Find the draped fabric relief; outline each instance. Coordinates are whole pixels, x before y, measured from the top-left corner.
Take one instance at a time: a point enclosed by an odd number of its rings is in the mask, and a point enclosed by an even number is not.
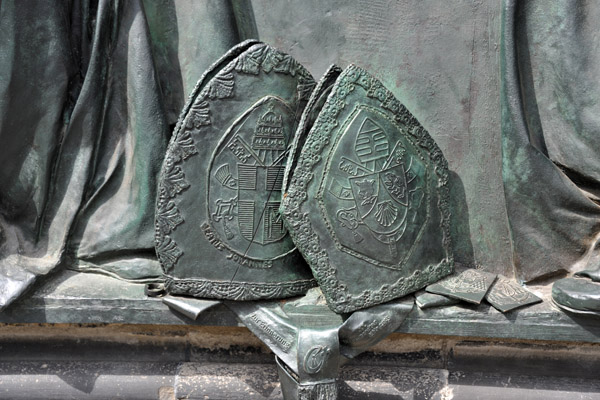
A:
[[[503,42],[501,53],[501,90],[503,145],[503,174],[516,274],[519,279],[527,281],[565,271],[576,272],[586,269],[588,275],[598,279],[600,220],[600,140],[600,87],[597,80],[600,75],[600,39],[595,21],[600,14],[600,5],[596,2],[548,2],[537,0],[521,2],[505,0]]]
[[[157,176],[171,131],[185,100],[201,73],[220,55],[240,40],[240,34],[253,35],[255,31],[252,17],[236,17],[236,13],[251,10],[246,3],[165,1],[73,0],[58,3],[6,1],[0,3],[0,156],[3,163],[0,174],[0,308],[7,305],[27,289],[38,277],[61,267],[106,273],[126,280],[149,281],[159,278],[161,271],[153,249],[153,226]]]

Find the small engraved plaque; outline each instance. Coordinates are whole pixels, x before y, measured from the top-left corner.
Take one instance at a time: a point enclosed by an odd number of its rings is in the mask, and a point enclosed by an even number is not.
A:
[[[486,295],[485,298],[492,306],[502,312],[507,312],[517,308],[542,302],[542,299],[541,299],[517,283],[502,276],[498,276],[498,278],[494,283]]]
[[[427,292],[438,294],[454,298],[479,305],[490,288],[492,284],[496,279],[497,275],[473,269],[468,269],[457,275],[450,277],[426,287]]]

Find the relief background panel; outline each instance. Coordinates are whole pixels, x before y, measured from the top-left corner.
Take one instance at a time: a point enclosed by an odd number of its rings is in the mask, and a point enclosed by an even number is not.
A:
[[[514,277],[501,172],[501,141],[498,61],[499,55],[501,2],[459,0],[451,4],[440,2],[433,8],[430,3],[417,1],[365,0],[349,2],[338,0],[309,0],[301,2],[273,2],[266,0],[252,0],[259,38],[290,54],[316,77],[320,77],[331,63],[335,63],[342,67],[354,63],[374,74],[417,118],[438,144],[449,162],[455,260],[460,263],[481,265],[485,270]]]

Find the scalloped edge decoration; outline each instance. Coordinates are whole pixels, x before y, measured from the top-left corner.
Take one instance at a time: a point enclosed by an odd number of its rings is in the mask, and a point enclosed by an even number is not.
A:
[[[235,46],[209,68],[199,80],[180,116],[167,150],[168,155],[164,160],[159,183],[159,194],[156,205],[155,232],[155,248],[165,274],[171,271],[183,253],[176,243],[168,234],[184,222],[175,202],[171,201],[190,186],[178,164],[199,153],[192,137],[211,124],[209,99],[222,99],[234,97],[235,89],[235,79],[234,72],[257,75],[261,69],[267,73],[275,72],[299,77],[296,92],[297,102],[309,96],[316,83],[306,69],[290,56],[256,40],[249,40]],[[303,294],[310,288],[316,286],[316,280],[312,279],[288,283],[266,284],[243,282],[227,282],[196,279],[180,279],[164,275],[174,292],[192,294],[197,297],[222,297],[244,300],[287,297]],[[272,290],[276,284],[287,288],[280,291]],[[202,289],[207,285],[216,285],[214,290]],[[190,292],[181,292],[181,287],[184,283]]]
[[[168,293],[191,295],[195,297],[218,298],[226,297],[231,300],[242,301],[257,300],[273,298],[281,298],[297,296],[304,294],[309,289],[317,285],[314,279],[310,279],[279,283],[230,282],[228,281],[206,280],[194,279],[176,279],[172,277],[166,276],[165,287]]]
[[[281,205],[282,215],[295,244],[309,264],[324,294],[330,308],[337,313],[346,313],[389,301],[420,289],[433,282],[453,272],[453,259],[449,226],[450,220],[447,161],[438,146],[416,119],[394,96],[384,85],[364,70],[354,65],[350,65],[339,76],[331,93],[321,112],[325,114],[327,118],[318,117],[298,157],[295,169]],[[321,247],[319,238],[312,227],[308,214],[302,212],[301,207],[308,199],[307,188],[314,176],[313,169],[321,160],[322,150],[328,143],[333,131],[338,125],[337,118],[346,105],[345,98],[354,88],[356,84],[367,91],[367,96],[378,100],[383,108],[393,113],[394,120],[404,125],[415,140],[416,144],[428,150],[430,158],[439,181],[438,192],[438,205],[441,215],[442,242],[448,256],[437,264],[429,265],[407,277],[401,277],[395,282],[383,285],[377,290],[365,290],[357,294],[350,294],[346,286],[337,277],[337,268],[330,263],[327,250]]]

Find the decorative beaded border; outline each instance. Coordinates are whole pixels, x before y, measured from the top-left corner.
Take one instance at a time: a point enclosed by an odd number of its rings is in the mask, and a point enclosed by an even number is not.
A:
[[[297,296],[303,294],[309,289],[317,285],[314,279],[299,280],[286,282],[274,283],[234,282],[225,281],[190,279],[177,279],[166,275],[165,286],[168,293],[175,294],[181,294],[204,298],[225,298],[231,300],[246,301],[250,300],[273,299]]]
[[[294,242],[310,265],[331,309],[339,313],[350,312],[376,304],[385,302],[417,290],[451,273],[453,268],[453,260],[449,227],[450,219],[447,162],[438,146],[416,119],[381,83],[365,71],[352,64],[340,75],[328,99],[314,125],[303,147],[281,207],[285,221]],[[427,150],[438,179],[438,204],[441,214],[442,243],[446,251],[446,257],[437,265],[429,265],[422,270],[416,270],[410,277],[403,277],[391,284],[382,285],[378,290],[366,290],[356,295],[351,295],[346,286],[337,277],[337,267],[330,263],[327,250],[322,248],[318,236],[312,227],[308,213],[303,213],[301,207],[308,199],[307,188],[314,176],[313,169],[321,160],[321,153],[329,141],[333,131],[338,125],[337,118],[346,105],[345,98],[357,85],[365,89],[368,97],[378,100],[382,107],[392,113],[395,121],[405,126],[417,145]]]
[[[298,75],[297,101],[306,100],[316,84],[309,72],[290,56],[257,41],[249,40],[236,46],[208,69],[199,81],[191,95],[179,119],[169,145],[159,179],[159,194],[156,207],[155,232],[155,245],[158,258],[165,274],[167,289],[174,293],[185,293],[197,296],[225,298],[240,300],[254,300],[260,298],[287,297],[303,293],[317,284],[314,279],[277,283],[257,283],[216,281],[200,279],[178,279],[168,275],[173,269],[183,252],[170,235],[184,220],[174,201],[177,196],[190,187],[180,166],[184,161],[199,153],[193,139],[205,127],[211,125],[209,100],[233,98],[235,89],[235,72],[239,73],[257,75],[262,71],[269,73],[273,72],[294,76]],[[275,290],[275,285],[281,285],[281,290]],[[213,290],[206,289],[212,285]]]

